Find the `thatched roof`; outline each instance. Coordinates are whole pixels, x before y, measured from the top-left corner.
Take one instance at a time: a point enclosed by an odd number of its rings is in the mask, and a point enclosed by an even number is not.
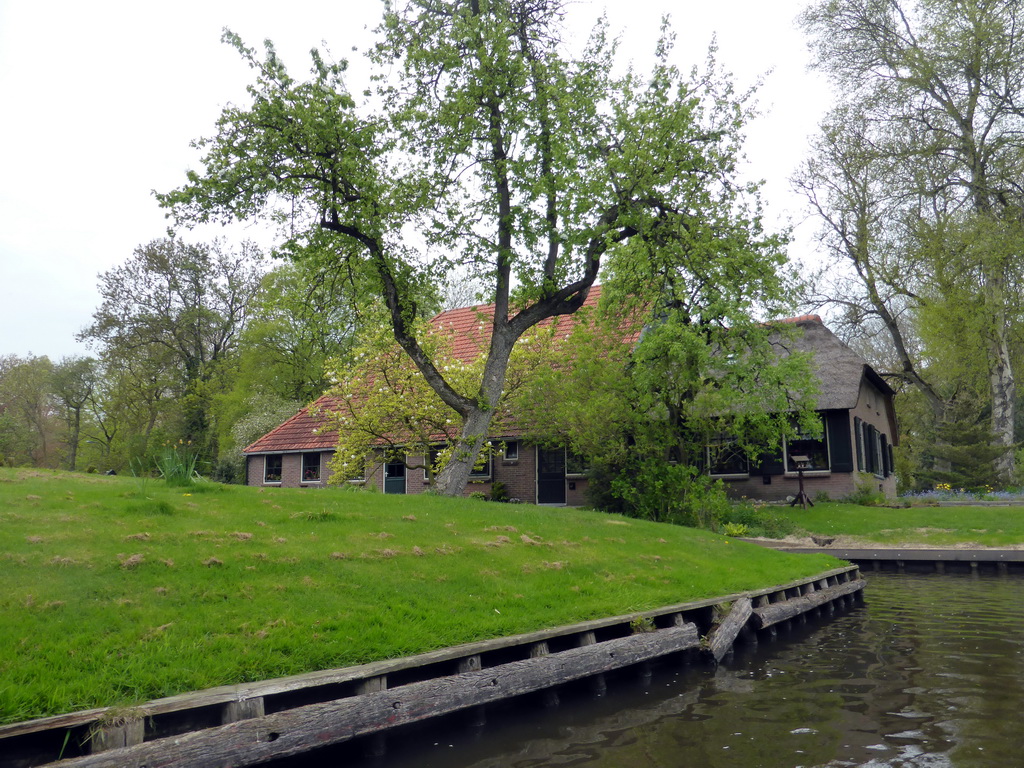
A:
[[[817,409],[852,409],[857,405],[862,381],[866,378],[884,395],[889,396],[896,394],[892,389],[863,358],[851,349],[826,327],[818,315],[806,315],[786,321],[797,326],[803,332],[790,339],[779,338],[775,343],[783,355],[789,351],[813,352],[813,367],[820,384]]]

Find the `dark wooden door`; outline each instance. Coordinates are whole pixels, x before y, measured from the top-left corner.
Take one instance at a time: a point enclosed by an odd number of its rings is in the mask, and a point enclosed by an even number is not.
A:
[[[565,453],[564,448],[550,449],[538,448],[537,477],[537,504],[566,504],[566,476]]]

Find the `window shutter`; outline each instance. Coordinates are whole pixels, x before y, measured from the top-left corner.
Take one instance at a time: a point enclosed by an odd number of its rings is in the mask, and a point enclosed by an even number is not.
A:
[[[835,472],[852,472],[854,467],[850,431],[850,421],[849,412],[845,410],[826,411],[825,422],[831,462],[830,469]]]
[[[858,417],[854,417],[854,431],[856,446],[856,469],[864,472],[865,465],[863,449],[862,420]]]
[[[887,478],[891,473],[891,469],[889,461],[888,441],[884,434],[880,434],[881,459],[882,471],[882,475]]]

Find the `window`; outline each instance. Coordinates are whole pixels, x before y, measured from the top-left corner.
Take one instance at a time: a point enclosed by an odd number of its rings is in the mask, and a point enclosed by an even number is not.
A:
[[[439,470],[438,461],[442,447],[430,447],[427,458],[427,462],[429,466],[424,466],[423,475],[424,482],[428,483],[431,482],[431,476]]]
[[[581,455],[567,448],[566,451],[566,476],[585,476],[589,469],[587,460]]]
[[[725,435],[719,435],[706,446],[706,459],[709,474],[713,476],[726,476],[749,475],[749,459],[746,453],[738,444],[736,438]]]
[[[475,465],[470,471],[469,479],[478,481],[491,478],[492,471],[492,455],[488,453],[485,460],[482,465]],[[428,459],[430,467],[435,475],[439,468],[437,463],[444,446],[439,446],[430,448]],[[430,482],[430,476],[427,469],[424,467],[424,481]],[[485,446],[482,452],[490,450]]]
[[[831,470],[828,446],[827,433],[823,426],[821,436],[816,438],[808,434],[798,434],[795,438],[786,440],[785,445],[786,451],[785,472],[795,473],[799,470],[794,457],[806,457],[807,461],[803,468],[804,472],[826,472]]]
[[[481,480],[491,478],[492,457],[491,453],[487,453],[486,458],[482,465],[475,465],[470,471],[470,480]],[[484,450],[489,450],[485,445]]]
[[[278,455],[269,455],[265,456],[265,462],[264,483],[281,483],[282,473],[283,457],[279,453]]]
[[[321,462],[319,453],[304,453],[302,456],[302,482],[320,482],[321,476]]]
[[[515,440],[510,440],[505,442],[504,459],[508,461],[514,461],[519,459],[519,441]]]

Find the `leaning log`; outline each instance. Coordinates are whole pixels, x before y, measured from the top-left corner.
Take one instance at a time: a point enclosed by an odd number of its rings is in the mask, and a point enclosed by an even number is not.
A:
[[[693,623],[616,639],[579,648],[352,697],[300,707],[260,717],[61,762],[63,768],[171,768],[251,765],[368,735],[391,728],[528,693],[700,646],[698,631]]]
[[[706,660],[719,663],[732,647],[738,635],[749,619],[752,613],[752,604],[750,598],[744,597],[733,602],[731,609],[722,622],[714,627],[705,639],[702,655]]]
[[[783,602],[771,604],[753,609],[751,620],[756,629],[763,629],[793,618],[843,596],[855,593],[863,589],[866,582],[862,579],[856,579],[801,596],[791,598]]]

